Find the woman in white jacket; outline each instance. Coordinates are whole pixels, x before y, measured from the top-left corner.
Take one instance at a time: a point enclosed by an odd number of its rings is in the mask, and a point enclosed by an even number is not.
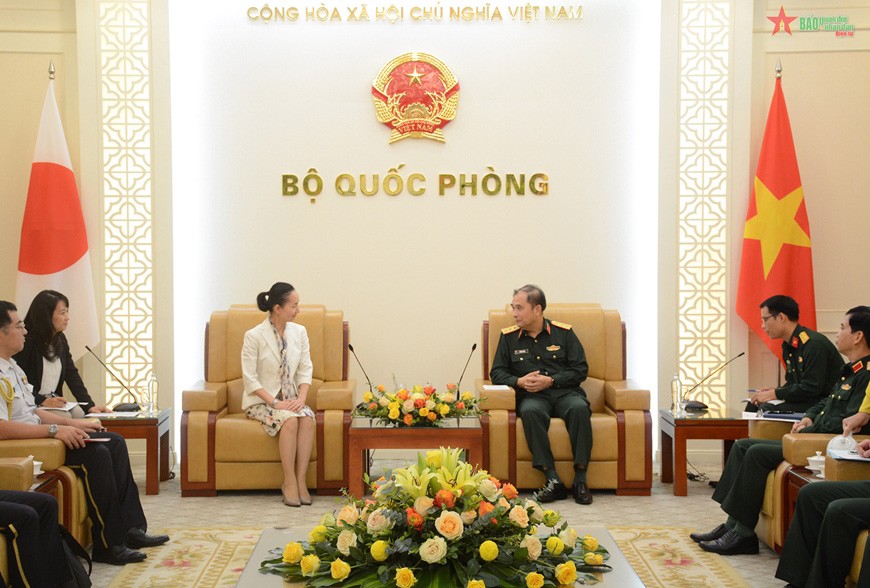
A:
[[[257,295],[257,304],[260,310],[269,312],[268,318],[245,334],[241,357],[245,391],[242,407],[248,417],[260,422],[268,435],[278,437],[280,454],[284,475],[282,490],[284,505],[296,507],[311,504],[311,497],[306,486],[306,475],[314,440],[314,413],[306,404],[306,397],[310,387],[313,369],[310,357],[307,331],[303,326],[293,323],[299,311],[299,295],[292,285],[278,281],[267,291]]]

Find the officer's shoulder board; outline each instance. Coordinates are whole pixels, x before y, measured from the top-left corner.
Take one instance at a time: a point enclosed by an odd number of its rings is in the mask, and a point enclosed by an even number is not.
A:
[[[569,330],[573,327],[569,324],[556,321],[550,321],[552,325],[567,330]]]
[[[517,324],[512,326],[501,329],[501,333],[506,335],[516,331],[520,328]]]
[[[806,344],[810,337],[806,331],[802,331],[799,335],[800,340],[805,344]]]

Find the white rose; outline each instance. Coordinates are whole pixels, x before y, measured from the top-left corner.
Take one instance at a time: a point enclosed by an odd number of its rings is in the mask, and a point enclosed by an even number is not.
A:
[[[473,523],[477,516],[476,510],[469,510],[461,513],[461,519],[465,525],[469,525]]]
[[[357,535],[352,531],[348,530],[344,530],[339,533],[337,540],[336,547],[340,553],[346,556],[350,554],[350,548],[357,546]]]
[[[422,560],[430,564],[439,562],[447,555],[447,545],[445,540],[440,537],[433,537],[422,543],[419,549],[419,555]]]
[[[455,402],[456,398],[454,394],[450,393],[445,393],[439,397],[443,402],[447,403],[451,403]]]
[[[522,528],[527,528],[529,524],[529,519],[527,511],[522,506],[516,505],[509,512],[509,521],[516,526]]]
[[[486,500],[491,502],[495,502],[498,496],[499,490],[495,484],[489,479],[483,479],[478,486],[478,491]]]
[[[542,546],[541,542],[537,537],[530,535],[526,535],[520,544],[520,547],[527,548],[529,560],[534,561],[538,559],[542,551]]]
[[[436,402],[430,399],[426,401],[425,406],[426,408],[430,410],[430,411],[434,409],[436,405]]]
[[[505,509],[506,510],[510,508],[510,505],[508,501],[502,496],[498,499],[497,505]]]
[[[390,399],[385,396],[383,396],[379,398],[378,403],[381,407],[386,407],[391,403]]]
[[[431,509],[434,505],[434,500],[426,496],[419,496],[414,502],[414,510],[424,516],[430,508]]]
[[[414,393],[411,395],[411,399],[416,400],[420,399],[424,399],[427,397],[421,392],[416,392],[418,393]]]
[[[558,536],[564,543],[566,547],[574,547],[578,537],[577,532],[572,528],[565,528]]]
[[[543,509],[537,502],[527,499],[524,506],[527,510],[532,508],[532,512],[530,516],[530,521],[533,523],[539,523],[543,521]]]
[[[435,529],[446,539],[451,541],[460,538],[464,531],[464,524],[459,514],[453,511],[448,511],[444,510],[435,521]]]
[[[327,513],[322,516],[319,524],[325,526],[330,527],[335,525],[336,521],[332,513]]]
[[[415,409],[415,405],[413,400],[412,399],[408,399],[403,402],[402,406],[402,410],[405,414],[413,412]]]
[[[379,508],[370,514],[366,523],[368,532],[373,535],[379,534],[392,528],[394,524],[393,520],[385,515],[387,508]]]
[[[346,504],[339,513],[336,519],[345,523],[349,526],[353,526],[359,518],[359,512],[355,505],[351,504]]]

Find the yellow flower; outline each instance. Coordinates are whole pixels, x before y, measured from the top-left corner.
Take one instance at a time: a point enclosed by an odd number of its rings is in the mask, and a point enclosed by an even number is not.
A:
[[[558,536],[552,535],[547,539],[546,543],[546,547],[549,552],[553,555],[558,556],[563,552],[564,548],[564,543]]]
[[[604,560],[602,554],[593,552],[585,553],[583,558],[585,563],[588,565],[599,565],[603,564]]]
[[[300,560],[304,554],[304,551],[300,543],[296,542],[291,542],[286,545],[283,554],[283,560],[285,563],[294,564],[300,561]]]
[[[548,509],[543,512],[543,521],[546,526],[553,527],[559,522],[560,516],[558,512]]]
[[[390,402],[387,407],[390,411],[397,410],[399,410],[399,406],[400,406],[398,402]]]
[[[323,525],[316,525],[310,532],[308,537],[309,541],[312,545],[326,540],[326,536],[327,528]]]
[[[468,401],[472,399],[473,398],[473,394],[471,392],[467,391],[463,392],[461,397],[463,401]]]
[[[556,566],[555,571],[555,579],[561,584],[573,585],[577,578],[576,566],[575,566],[574,562],[569,560],[569,561]]]
[[[350,565],[345,562],[339,558],[333,561],[330,566],[331,575],[333,579],[339,580],[343,580],[347,578],[350,573],[351,569]]]
[[[320,560],[315,554],[311,554],[302,557],[300,561],[301,572],[303,576],[313,576],[320,566]]]
[[[450,406],[446,404],[442,404],[438,410],[438,411],[442,416],[446,416],[450,411]]]
[[[590,535],[585,535],[581,540],[584,549],[591,551],[598,549],[599,544],[596,538],[595,538]]]
[[[378,540],[372,544],[370,548],[370,552],[372,556],[376,561],[381,562],[387,560],[387,553],[388,543],[382,540]]]
[[[390,409],[388,417],[393,420],[397,420],[398,419],[400,414],[398,409]]]
[[[419,415],[422,417],[426,417],[429,413],[430,411],[426,408],[424,407],[419,409]]]
[[[491,561],[495,560],[498,555],[499,551],[498,546],[492,540],[487,540],[482,543],[479,548],[479,552],[481,557],[484,561]]]
[[[466,588],[485,588],[485,584],[484,581],[475,579],[476,580],[469,580]]]
[[[371,402],[373,398],[373,394],[369,391],[367,391],[363,393],[363,397],[362,397],[365,402]]]
[[[539,573],[535,572],[531,572],[526,575],[526,584],[527,588],[542,588],[544,584],[544,577]]]
[[[427,451],[425,461],[427,466],[431,468],[436,469],[440,468],[442,464],[442,455],[440,450],[434,450],[430,451]]]
[[[412,570],[406,567],[397,569],[395,579],[398,588],[410,588],[418,581],[414,575]]]

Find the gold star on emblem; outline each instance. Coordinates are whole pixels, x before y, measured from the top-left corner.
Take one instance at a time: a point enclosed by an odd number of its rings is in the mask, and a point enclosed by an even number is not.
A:
[[[424,74],[420,72],[418,72],[415,64],[414,69],[411,73],[404,74],[410,78],[409,82],[409,86],[415,83],[422,84],[421,79]]]
[[[798,188],[781,199],[777,198],[756,176],[755,181],[755,193],[757,214],[746,222],[744,238],[759,240],[761,245],[764,277],[767,277],[784,244],[789,244],[802,247],[811,247],[811,239],[794,218],[803,200],[802,187]]]

